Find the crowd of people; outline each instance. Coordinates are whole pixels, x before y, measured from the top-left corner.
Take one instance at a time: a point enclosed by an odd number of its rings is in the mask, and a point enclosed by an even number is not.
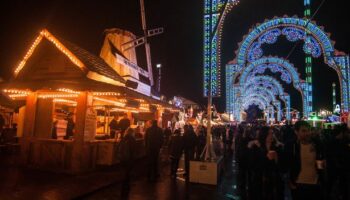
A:
[[[291,196],[293,200],[306,199],[338,199],[349,200],[350,152],[350,142],[348,127],[344,124],[335,126],[334,128],[328,127],[325,129],[311,128],[308,122],[304,121],[299,121],[293,125],[295,126],[287,125],[279,127],[252,125],[243,125],[238,127],[235,139],[235,158],[238,165],[238,191],[242,199],[283,199],[287,196]]]
[[[277,127],[255,124],[241,124],[237,126],[215,126],[212,130],[212,139],[217,154],[234,156],[238,168],[237,180],[239,196],[243,199],[253,200],[258,199],[266,200],[283,199],[287,196],[291,196],[293,200],[306,199],[330,199],[349,200],[350,156],[350,137],[348,127],[344,124],[323,129],[313,128],[305,121],[299,121],[293,125],[286,125]],[[176,178],[180,160],[184,155],[184,176],[188,182],[190,167],[190,160],[198,160],[203,159],[203,153],[206,143],[206,128],[200,125],[194,129],[190,124],[180,128],[169,127],[163,130],[157,124],[155,119],[146,130],[144,137],[148,166],[147,178],[151,182],[155,182],[160,175],[159,164],[159,157],[162,148],[166,147],[170,161],[170,172],[172,179]],[[119,156],[126,175],[124,187],[127,192],[129,186],[130,172],[134,163],[135,130],[127,128],[123,137],[120,142]]]

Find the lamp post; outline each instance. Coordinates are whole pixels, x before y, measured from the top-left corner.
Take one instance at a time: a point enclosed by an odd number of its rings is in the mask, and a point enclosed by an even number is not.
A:
[[[158,69],[158,89],[157,87],[159,94],[160,92],[161,78],[161,69],[162,65],[160,64],[156,64],[156,68]]]

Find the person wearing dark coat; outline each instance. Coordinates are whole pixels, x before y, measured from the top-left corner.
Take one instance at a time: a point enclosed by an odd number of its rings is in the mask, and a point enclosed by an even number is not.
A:
[[[119,150],[118,155],[119,153],[119,158],[123,172],[124,172],[124,177],[122,183],[122,188],[121,192],[122,196],[126,196],[128,193],[130,189],[130,178],[131,172],[135,163],[136,156],[135,151],[137,145],[136,142],[134,130],[132,128],[128,128],[125,133],[125,135],[121,140],[119,144]]]
[[[206,129],[204,127],[200,127],[198,135],[198,142],[196,154],[196,159],[199,160],[201,159],[201,156],[204,150],[206,143]]]
[[[72,118],[72,116],[73,115],[69,114],[66,119],[67,120],[67,124],[66,135],[64,138],[66,139],[70,139],[72,138],[74,134],[74,130],[75,124]]]
[[[162,129],[157,126],[157,120],[153,120],[152,122],[152,126],[146,130],[145,137],[145,144],[146,152],[148,160],[148,180],[151,181],[155,181],[155,179],[159,176],[158,165],[159,156],[160,150],[162,146],[164,138],[163,137],[163,133]]]
[[[249,153],[248,144],[251,139],[250,136],[250,131],[248,128],[244,129],[241,125],[238,129],[238,133],[235,140],[235,158],[238,168],[238,172],[237,176],[238,182],[238,189],[239,195],[242,199],[246,199],[247,197],[247,193],[246,189],[249,183],[250,182],[246,180],[250,180],[249,173]]]
[[[110,131],[110,136],[111,138],[115,138],[117,130],[119,129],[118,122],[118,115],[115,115],[111,122],[109,123]]]
[[[169,153],[171,161],[171,176],[172,178],[176,178],[176,174],[178,167],[180,158],[181,158],[183,151],[184,143],[183,139],[181,135],[181,131],[178,129],[176,130],[175,130],[173,135],[171,137],[169,143]]]
[[[164,145],[167,146],[169,145],[169,140],[171,136],[172,132],[170,127],[167,127],[164,131]]]
[[[185,125],[184,128],[184,137],[183,135],[184,140],[184,144],[185,160],[185,175],[187,179],[189,178],[190,164],[190,160],[194,160],[195,150],[196,147],[198,142],[198,139],[191,125]]]
[[[121,131],[121,137],[123,137],[125,132],[125,130],[129,128],[131,123],[129,119],[127,118],[127,114],[124,114],[123,118],[118,122],[118,126]]]
[[[350,170],[350,141],[348,129],[346,124],[342,124],[335,127],[332,137],[328,142],[328,150],[326,158],[327,163],[326,167],[327,173],[327,194],[326,199],[331,199],[332,193],[336,188],[339,188],[337,196],[339,200],[345,200],[349,199],[350,173],[349,168]]]
[[[257,140],[250,141],[248,145],[250,149],[252,158],[251,165],[254,165],[252,172],[252,185],[253,187],[250,193],[250,199],[275,200],[284,199],[282,186],[283,184],[281,177],[279,162],[280,153],[282,150],[281,146],[278,145],[273,136],[273,129],[270,127],[262,127],[259,132],[257,136]]]

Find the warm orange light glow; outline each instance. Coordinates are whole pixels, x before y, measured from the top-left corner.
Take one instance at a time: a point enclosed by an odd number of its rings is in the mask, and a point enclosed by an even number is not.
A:
[[[2,90],[6,93],[15,94],[26,94],[26,95],[30,94],[31,91],[27,90],[23,90],[11,89],[6,89]]]
[[[149,104],[143,104],[145,103],[141,104],[140,103],[140,107],[149,107]]]
[[[78,96],[78,94],[69,94],[53,93],[49,93],[45,94],[39,94],[38,97],[41,98],[45,98],[43,99],[48,98],[77,98]]]
[[[114,108],[110,110],[113,111],[119,111],[126,112],[139,113],[139,111],[135,110],[131,110],[119,108]]]
[[[117,106],[124,107],[125,105],[126,104],[118,101],[117,101],[106,99],[98,97],[93,97],[94,100],[102,101],[103,102],[112,104]]]
[[[54,97],[53,102],[58,103],[65,103],[72,104],[74,106],[78,105],[77,104],[77,102],[75,101],[64,99],[55,98]]]
[[[96,96],[120,96],[121,94],[120,93],[112,92],[93,92],[93,95]]]
[[[63,53],[76,65],[80,68],[83,69],[85,69],[85,67],[83,63],[73,54],[60,42],[50,33],[45,29],[41,31],[39,36],[37,37],[28,51],[22,60],[16,68],[14,72],[15,76],[19,75],[18,74],[23,68],[27,61],[33,53],[35,49],[44,37],[54,44],[59,50]]]
[[[29,95],[27,94],[10,94],[9,97],[13,99],[17,98],[26,97]]]
[[[60,89],[56,89],[59,91],[69,93],[76,94],[80,94],[80,92],[79,91],[75,91],[70,89],[64,88],[58,88]]]

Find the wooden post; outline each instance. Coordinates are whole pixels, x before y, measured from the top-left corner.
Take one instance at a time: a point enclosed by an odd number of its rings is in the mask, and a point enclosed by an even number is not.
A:
[[[30,152],[30,144],[32,137],[33,139],[35,124],[36,113],[37,101],[37,94],[38,93],[34,92],[30,94],[29,94],[26,99],[26,109],[24,118],[23,131],[23,136],[20,142],[21,148],[21,163],[24,165],[28,164],[28,160]]]
[[[72,169],[73,173],[78,173],[82,171],[83,156],[84,144],[84,135],[85,123],[86,111],[88,107],[88,92],[81,92],[79,95],[77,102],[76,117],[76,124],[75,128],[74,139],[72,155]]]

